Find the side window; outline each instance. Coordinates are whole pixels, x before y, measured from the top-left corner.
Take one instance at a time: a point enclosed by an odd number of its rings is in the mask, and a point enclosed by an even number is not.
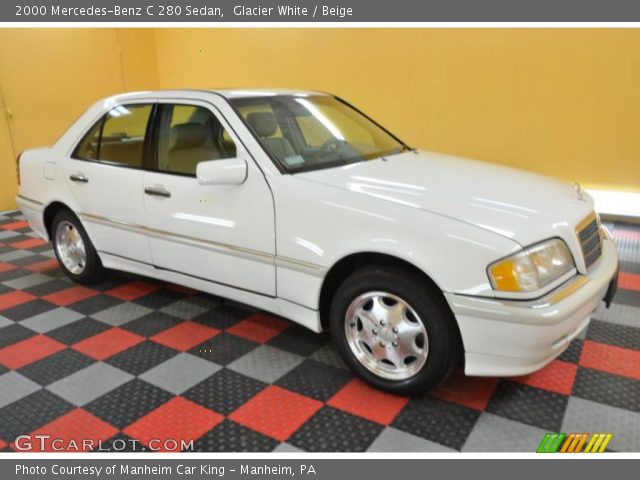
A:
[[[88,132],[75,149],[73,157],[83,160],[98,160],[98,149],[103,118],[101,118]]]
[[[115,107],[105,115],[99,145],[98,160],[111,162],[133,167],[142,167],[146,131],[152,109],[152,105],[127,105]]]
[[[236,147],[233,141],[215,115],[207,108],[190,105],[163,105],[160,120],[158,136],[158,170],[166,172],[195,175],[197,163],[204,161],[232,158],[236,158]]]

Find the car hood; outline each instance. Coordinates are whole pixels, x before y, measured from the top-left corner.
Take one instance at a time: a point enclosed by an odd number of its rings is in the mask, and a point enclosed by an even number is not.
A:
[[[296,174],[297,178],[347,190],[362,195],[366,195],[401,206],[423,210],[468,223],[514,240],[524,246],[554,236],[563,237],[574,231],[574,226],[587,216],[593,209],[593,200],[585,193],[581,201],[576,192],[574,186],[545,176],[503,166],[436,153],[421,151],[414,151],[379,159],[351,164],[345,166]]]

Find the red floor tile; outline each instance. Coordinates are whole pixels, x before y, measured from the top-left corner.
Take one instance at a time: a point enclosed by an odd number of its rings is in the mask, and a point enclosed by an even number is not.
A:
[[[186,321],[169,329],[159,333],[152,337],[151,340],[179,351],[186,351],[203,342],[216,336],[221,331],[216,329],[190,321]]]
[[[38,335],[6,347],[0,350],[0,363],[11,369],[17,369],[65,349],[65,345],[50,338],[43,335]]]
[[[544,368],[527,376],[515,377],[510,380],[564,395],[570,395],[572,390],[578,368],[578,365],[558,360],[554,360]]]
[[[9,223],[1,225],[0,224],[0,229],[7,230],[15,230],[23,228],[28,226],[28,222],[26,221],[17,221],[15,222]]]
[[[1,262],[0,263],[0,273],[1,273],[13,270],[18,267],[9,263]]]
[[[487,377],[467,377],[462,370],[456,370],[444,383],[431,393],[431,395],[442,400],[451,402],[481,411],[485,409],[498,383],[497,378]]]
[[[39,262],[22,267],[33,272],[42,272],[54,269],[59,267],[59,262],[55,259],[50,259]]]
[[[182,397],[175,397],[166,403],[122,430],[127,435],[138,440],[156,450],[173,450],[172,444],[167,444],[168,448],[163,448],[165,440],[172,440],[177,442],[195,440],[223,421],[224,417],[217,413],[201,406]]]
[[[640,274],[636,274],[623,272],[619,272],[618,287],[622,289],[632,290],[636,291],[640,291]]]
[[[82,286],[74,286],[74,287],[64,290],[47,295],[41,298],[47,301],[60,306],[66,306],[100,294],[96,291]]]
[[[80,451],[88,451],[99,446],[99,442],[105,441],[113,436],[118,432],[116,428],[82,409],[78,408],[39,428],[31,434],[31,442],[34,448],[29,451],[46,451],[50,452],[61,451],[73,452]],[[42,444],[36,435],[43,436]]]
[[[272,384],[228,416],[234,421],[280,441],[285,441],[303,424],[322,407],[322,403],[318,401],[273,385]]]
[[[20,291],[13,291],[0,295],[0,311],[8,309],[28,302],[37,298],[33,295],[26,292]]]
[[[226,332],[242,337],[255,342],[265,343],[290,326],[290,323],[282,319],[260,314],[255,314],[227,329]]]
[[[409,398],[389,394],[373,388],[358,379],[353,379],[332,397],[327,403],[331,406],[381,424],[389,425],[410,399]]]
[[[104,293],[125,301],[131,301],[148,294],[159,289],[161,287],[142,281],[134,281],[108,291]]]
[[[92,337],[86,339],[73,345],[73,349],[93,358],[99,360],[103,360],[144,341],[144,337],[135,334],[119,328],[112,328]]]
[[[30,239],[15,242],[8,245],[17,249],[27,249],[32,248],[43,245],[48,242],[40,238],[32,238]]]
[[[625,228],[615,227],[613,233],[614,239],[623,240],[629,240],[637,242],[640,242],[640,232],[638,231],[623,229]]]
[[[629,377],[640,381],[640,351],[631,350],[620,347],[608,345],[597,342],[585,340],[579,362],[580,366],[586,367],[618,375]]]

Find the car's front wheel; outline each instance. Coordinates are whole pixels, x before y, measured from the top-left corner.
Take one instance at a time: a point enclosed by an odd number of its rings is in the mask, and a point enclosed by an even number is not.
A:
[[[64,210],[57,213],[52,221],[51,236],[56,256],[65,274],[75,282],[82,284],[92,284],[102,280],[104,269],[98,256],[86,232],[77,217],[68,211]]]
[[[453,315],[442,295],[431,283],[416,273],[398,268],[380,266],[358,270],[346,279],[338,289],[333,299],[330,312],[331,331],[338,350],[345,362],[364,380],[375,387],[397,394],[420,394],[438,385],[452,370],[459,358],[460,340]]]

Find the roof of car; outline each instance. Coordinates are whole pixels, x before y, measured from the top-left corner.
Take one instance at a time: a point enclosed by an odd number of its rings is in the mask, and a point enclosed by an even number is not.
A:
[[[110,97],[110,99],[122,101],[122,100],[152,98],[157,97],[169,97],[178,93],[182,94],[190,92],[203,93],[210,93],[217,94],[229,99],[239,98],[268,97],[278,95],[307,96],[312,95],[327,95],[326,93],[315,91],[265,88],[245,89],[183,89],[155,90],[125,93]]]
[[[265,96],[284,95],[300,96],[317,95],[327,95],[323,92],[300,90],[274,89],[222,89],[220,90],[212,90],[212,92],[217,93],[228,98],[257,97]]]

